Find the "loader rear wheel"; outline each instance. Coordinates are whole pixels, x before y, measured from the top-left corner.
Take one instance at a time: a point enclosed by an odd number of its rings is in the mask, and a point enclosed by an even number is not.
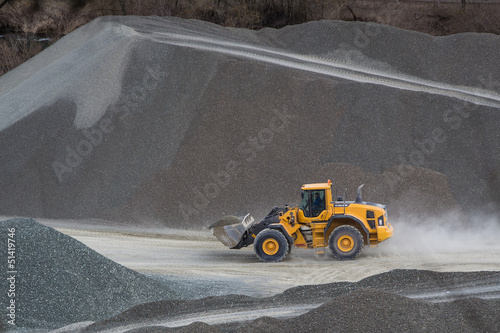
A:
[[[277,262],[281,261],[285,258],[289,251],[289,245],[287,240],[283,233],[277,230],[273,229],[263,229],[256,237],[254,243],[254,249],[257,257],[263,262]]]
[[[354,227],[350,225],[343,225],[336,228],[332,233],[329,238],[329,247],[334,257],[340,260],[351,260],[356,259],[360,255],[363,250],[364,246],[364,242],[363,237],[359,230]]]

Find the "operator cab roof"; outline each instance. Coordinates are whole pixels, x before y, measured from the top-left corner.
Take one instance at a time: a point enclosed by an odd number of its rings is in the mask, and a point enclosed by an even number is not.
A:
[[[322,189],[326,189],[330,188],[332,184],[330,180],[326,183],[318,183],[306,184],[302,185],[301,189],[304,190],[313,190]]]

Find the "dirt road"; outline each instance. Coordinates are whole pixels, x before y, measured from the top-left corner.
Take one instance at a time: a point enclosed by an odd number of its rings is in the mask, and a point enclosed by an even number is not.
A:
[[[177,283],[179,288],[194,298],[235,293],[252,296],[269,296],[295,286],[345,281],[353,282],[372,275],[396,269],[416,269],[446,272],[461,271],[500,271],[500,244],[497,240],[498,230],[497,224],[485,224],[483,229],[474,233],[470,230],[460,230],[443,227],[418,226],[404,223],[395,224],[395,236],[377,248],[365,248],[360,258],[354,261],[341,262],[336,260],[328,253],[322,257],[318,257],[313,250],[294,249],[284,262],[276,263],[262,263],[256,258],[252,247],[235,250],[228,249],[215,239],[208,230],[190,231],[169,229],[149,230],[145,232],[138,230],[120,230],[93,224],[70,223],[71,228],[53,221],[44,221],[45,224],[54,226],[60,231],[73,237],[110,259],[139,272],[153,275],[160,279],[168,279],[169,283]],[[192,290],[193,282],[206,287]]]
[[[319,319],[339,315],[334,313],[324,316],[325,311],[345,311],[346,323],[347,331],[356,331],[369,324],[349,317],[359,316],[351,310],[370,299],[374,303],[363,308],[377,312],[389,309],[381,323],[400,319],[399,328],[413,322],[415,332],[420,330],[418,322],[428,320],[433,323],[430,332],[440,332],[454,321],[444,324],[431,318],[445,318],[452,310],[456,318],[465,318],[463,314],[478,310],[483,315],[469,322],[465,319],[454,325],[464,332],[475,332],[479,325],[489,324],[487,331],[496,331],[500,324],[500,319],[492,316],[500,298],[500,246],[496,241],[499,227],[496,219],[482,221],[481,228],[476,224],[460,228],[456,225],[417,221],[394,222],[396,234],[377,248],[367,248],[357,260],[340,262],[328,254],[318,258],[312,250],[293,249],[285,261],[278,263],[261,263],[255,256],[251,247],[238,250],[227,249],[206,230],[191,231],[161,228],[137,228],[95,221],[40,221],[76,239],[112,260],[156,279],[181,295],[182,301],[168,299],[150,303],[140,304],[114,317],[94,322],[85,321],[62,327],[54,332],[124,332],[135,329],[140,330],[155,326],[167,328],[192,325],[188,330],[206,330],[211,326],[224,325],[226,331],[241,331],[241,327],[260,325],[264,328],[260,331],[277,331],[283,324],[279,318],[289,318],[303,324],[302,316],[318,313]],[[333,283],[329,282],[361,281],[357,283]],[[328,320],[321,324],[323,328],[330,326]],[[452,272],[440,275],[430,271]],[[405,318],[415,313],[418,318]],[[302,286],[283,293],[288,288]],[[272,297],[246,297],[243,295]],[[403,309],[398,314],[394,309]]]

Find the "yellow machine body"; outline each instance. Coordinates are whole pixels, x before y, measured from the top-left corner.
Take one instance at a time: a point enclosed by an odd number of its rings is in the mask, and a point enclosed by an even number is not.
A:
[[[334,198],[332,192],[332,184],[330,180],[326,183],[305,184],[301,187],[302,193],[302,198],[299,206],[291,208],[287,206],[283,208],[276,207],[261,221],[256,223],[249,214],[238,224],[216,223],[210,227],[214,235],[225,245],[233,249],[238,249],[253,244],[257,256],[262,262],[282,261],[290,251],[292,246],[303,248],[315,248],[317,253],[325,253],[324,248],[328,247],[335,258],[342,260],[354,260],[361,254],[364,246],[377,247],[379,243],[393,236],[393,228],[388,221],[386,206],[376,203],[362,201],[361,196],[362,185],[358,188],[356,201],[346,201],[343,196]]]
[[[314,199],[314,195],[317,193],[324,205],[306,212],[308,207],[301,206],[292,208],[281,215],[279,223],[294,240],[294,246],[304,248],[316,248],[327,247],[329,237],[336,228],[343,225],[350,225],[356,228],[360,232],[364,239],[364,244],[370,246],[376,246],[393,235],[393,228],[388,221],[387,216],[387,212],[384,206],[379,204],[363,202],[359,203],[340,200],[335,201],[332,195],[331,187],[331,183],[325,183],[307,184],[302,186],[302,190],[305,196],[310,196],[309,202]]]

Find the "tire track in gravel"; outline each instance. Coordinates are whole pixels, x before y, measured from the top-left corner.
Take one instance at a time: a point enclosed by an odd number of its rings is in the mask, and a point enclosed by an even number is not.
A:
[[[457,283],[451,284],[443,288],[435,288],[421,289],[416,293],[405,294],[403,295],[409,298],[433,302],[441,302],[473,297],[484,299],[493,299],[500,298],[500,282],[497,276],[493,278],[485,278],[469,280],[465,283]]]
[[[296,317],[305,313],[322,305],[323,303],[315,304],[302,304],[290,306],[267,307],[256,309],[247,309],[243,308],[239,309],[223,309],[211,311],[206,311],[191,313],[186,315],[170,318],[166,320],[150,321],[130,324],[106,330],[100,331],[102,333],[120,333],[153,325],[173,328],[190,325],[195,322],[203,322],[210,325],[254,320],[261,317],[286,318]]]
[[[156,33],[135,32],[139,35],[156,41],[173,45],[245,58],[286,67],[325,75],[358,82],[374,84],[402,90],[421,92],[454,98],[479,105],[500,108],[500,95],[496,92],[474,87],[460,86],[443,83],[397,73],[391,73],[331,59],[321,58],[286,52],[266,47],[227,41],[212,38],[192,36],[175,33]]]
[[[214,286],[196,294],[196,297],[237,293],[253,296],[270,296],[289,288],[302,285],[315,285],[343,281],[357,281],[368,276],[385,272],[395,269],[420,269],[438,271],[465,271],[494,270],[498,265],[500,258],[495,252],[487,253],[479,249],[470,253],[437,253],[417,255],[411,252],[387,251],[383,253],[367,250],[357,261],[343,262],[335,260],[328,254],[319,259],[314,257],[314,251],[294,249],[286,261],[274,264],[258,263],[251,247],[238,250],[229,250],[216,240],[189,239],[188,233],[183,240],[166,238],[125,235],[113,233],[72,230],[68,228],[69,234],[105,256],[125,266],[146,274],[156,274],[159,278],[174,279],[179,287],[188,290],[191,283],[198,283],[205,286]],[[464,285],[453,289],[460,290],[464,295],[474,294],[481,295],[484,291],[496,295],[500,290],[500,283],[492,289],[488,281],[475,281],[468,285]],[[426,288],[417,292],[411,292],[408,297],[421,297],[429,300],[445,297],[462,297],[451,289],[442,289],[436,290]],[[433,295],[443,290],[445,294]],[[491,289],[481,289],[481,284],[485,287]],[[402,290],[402,296],[408,293]]]

